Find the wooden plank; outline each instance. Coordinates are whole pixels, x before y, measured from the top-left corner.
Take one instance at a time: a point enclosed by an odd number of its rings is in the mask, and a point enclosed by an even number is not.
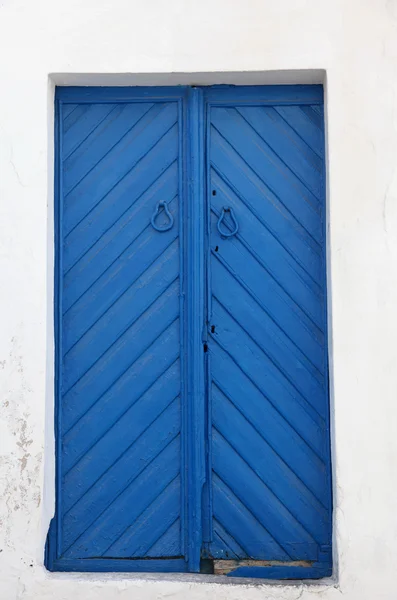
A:
[[[314,561],[291,561],[287,562],[272,560],[263,560],[243,559],[241,560],[213,560],[214,568],[214,574],[219,575],[226,575],[238,568],[243,567],[272,567],[276,566],[281,567],[300,567],[304,568],[311,567]]]

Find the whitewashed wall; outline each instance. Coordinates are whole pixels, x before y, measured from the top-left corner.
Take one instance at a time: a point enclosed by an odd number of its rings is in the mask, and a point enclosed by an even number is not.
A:
[[[169,598],[193,600],[322,599],[370,600],[397,599],[397,84],[397,0],[67,0],[0,0],[0,420],[0,599],[147,600]],[[335,488],[335,555],[338,571],[334,583],[307,585],[260,585],[199,583],[195,576],[153,577],[50,574],[43,567],[43,544],[53,509],[52,366],[52,135],[54,83],[107,84],[222,83],[321,82],[325,77],[328,125],[331,323],[333,440]]]

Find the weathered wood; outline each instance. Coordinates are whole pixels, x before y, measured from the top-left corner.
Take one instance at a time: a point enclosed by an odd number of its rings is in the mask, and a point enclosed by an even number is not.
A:
[[[214,560],[214,574],[221,575],[226,575],[232,571],[240,567],[272,567],[276,566],[287,567],[302,567],[307,568],[313,565],[313,561],[291,561],[289,562],[265,560],[253,560],[250,559],[246,560]]]

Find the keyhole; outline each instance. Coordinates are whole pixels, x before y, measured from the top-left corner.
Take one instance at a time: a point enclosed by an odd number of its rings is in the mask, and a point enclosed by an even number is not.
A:
[[[215,327],[213,324],[211,327],[211,333],[215,333]]]
[[[218,252],[219,249],[217,245],[215,248],[215,252]]]
[[[213,190],[212,193],[213,196],[216,196],[216,190]]]

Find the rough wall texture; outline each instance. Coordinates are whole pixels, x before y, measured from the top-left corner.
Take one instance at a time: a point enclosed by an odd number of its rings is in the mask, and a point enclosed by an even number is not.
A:
[[[216,597],[220,599],[331,599],[343,596],[348,600],[396,599],[397,539],[397,401],[397,313],[397,0],[194,0],[134,0],[36,0],[0,0],[0,261],[1,284],[0,387],[1,391],[0,452],[0,599],[158,599],[167,598],[199,600]],[[339,569],[337,585],[263,585],[247,587],[198,583],[196,578],[155,578],[48,574],[42,565],[44,540],[53,508],[52,371],[52,112],[53,82],[128,84],[166,82],[160,75],[140,79],[124,75],[108,80],[103,74],[202,72],[201,81],[227,81],[225,72],[257,71],[257,75],[232,75],[233,82],[267,83],[279,76],[263,72],[289,70],[326,69],[329,167],[329,266],[331,318],[332,382],[336,557]],[[285,83],[310,80],[309,73],[284,74]],[[196,83],[200,76],[185,76],[184,82]],[[75,74],[54,76],[49,82],[50,73]]]

